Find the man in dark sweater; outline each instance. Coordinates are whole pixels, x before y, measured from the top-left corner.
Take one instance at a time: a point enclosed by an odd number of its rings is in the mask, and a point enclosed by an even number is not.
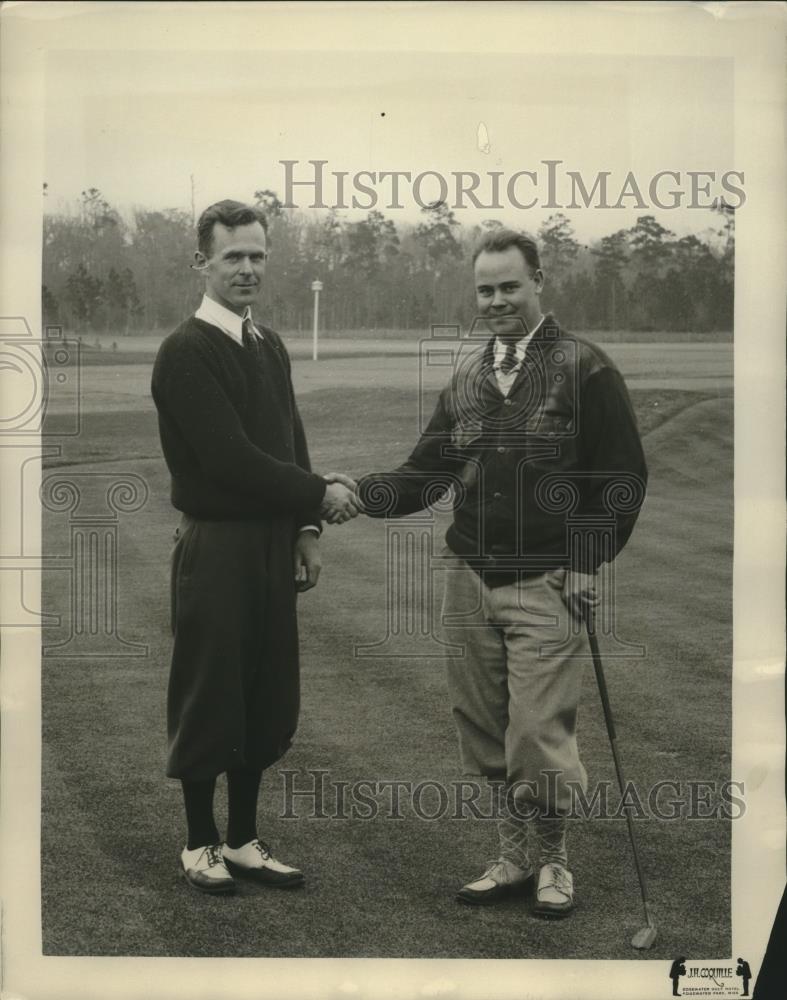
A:
[[[629,538],[643,500],[647,472],[632,407],[620,373],[601,349],[561,331],[553,317],[542,315],[539,296],[544,282],[536,243],[527,235],[500,228],[484,236],[474,257],[476,299],[482,326],[492,333],[491,339],[464,341],[449,384],[442,392],[428,426],[406,463],[392,472],[363,476],[357,492],[365,513],[378,517],[413,514],[435,499],[435,483],[454,489],[454,520],[447,533],[443,621],[448,639],[465,651],[449,661],[448,682],[465,772],[490,778],[508,791],[498,830],[499,854],[494,864],[457,894],[464,903],[487,904],[535,886],[535,913],[562,917],[573,909],[573,880],[566,861],[566,820],[572,805],[572,786],[586,788],[586,774],[577,752],[576,723],[583,666],[590,652],[582,621],[597,606],[596,571],[603,562],[612,561]]]
[[[304,433],[293,393],[288,353],[277,333],[252,321],[251,306],[259,297],[267,254],[267,220],[257,208],[226,200],[209,207],[199,219],[195,268],[205,273],[205,294],[198,311],[162,342],[154,367],[152,386],[164,456],[171,475],[171,500],[182,515],[172,559],[172,622],[174,641],[167,705],[169,744],[167,775],[182,781],[189,840],[181,855],[182,871],[191,885],[208,893],[226,893],[236,888],[232,873],[266,884],[287,887],[302,883],[302,872],[275,859],[258,835],[255,816],[262,771],[277,761],[289,748],[298,720],[299,691],[296,593],[315,586],[320,572],[319,538],[321,518],[338,524],[358,514],[353,492],[312,472]],[[227,774],[228,822],[226,842],[222,842],[212,813],[216,777]]]

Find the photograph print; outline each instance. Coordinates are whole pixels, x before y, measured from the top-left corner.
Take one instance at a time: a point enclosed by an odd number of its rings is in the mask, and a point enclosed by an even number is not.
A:
[[[171,5],[50,5],[65,34],[39,23],[41,149],[39,314],[4,306],[5,349],[26,357],[36,345],[41,386],[35,440],[6,438],[17,457],[21,554],[40,515],[40,598],[33,602],[22,570],[9,626],[39,628],[40,695],[40,903],[38,960],[84,959],[86,983],[103,974],[90,959],[117,959],[131,976],[113,995],[141,996],[144,979],[122,960],[167,959],[153,995],[276,996],[265,959],[292,959],[292,990],[320,981],[325,995],[383,996],[389,964],[396,995],[513,996],[525,975],[534,996],[598,995],[614,961],[621,996],[737,996],[757,978],[785,879],[779,755],[748,742],[759,722],[783,747],[780,676],[755,667],[780,641],[763,639],[738,663],[757,616],[739,625],[760,549],[747,550],[748,505],[771,488],[741,477],[756,445],[752,378],[770,393],[769,359],[741,367],[741,341],[770,344],[740,299],[762,197],[741,140],[741,73],[763,28],[738,36],[700,10],[524,5],[322,5]],[[325,978],[308,959],[342,959]],[[211,958],[238,959],[223,980]],[[757,853],[768,878],[749,881]]]

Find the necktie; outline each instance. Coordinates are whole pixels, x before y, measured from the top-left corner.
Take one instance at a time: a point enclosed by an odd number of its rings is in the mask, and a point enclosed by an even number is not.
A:
[[[500,369],[503,374],[507,374],[510,373],[517,363],[516,350],[516,343],[509,341],[506,345],[506,349],[505,354],[500,364]]]
[[[252,328],[252,323],[251,318],[247,316],[243,319],[242,326],[242,338],[243,346],[256,357],[258,352],[258,339]]]

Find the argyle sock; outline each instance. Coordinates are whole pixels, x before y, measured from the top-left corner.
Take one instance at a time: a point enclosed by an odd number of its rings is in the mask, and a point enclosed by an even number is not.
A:
[[[188,832],[187,849],[192,850],[201,847],[217,844],[220,840],[213,813],[213,802],[216,778],[195,781],[181,780]]]
[[[257,838],[257,802],[262,773],[261,769],[239,767],[228,770],[227,774],[228,796],[228,820],[227,845],[232,849],[236,849]]]
[[[542,866],[548,863],[556,863],[566,866],[567,862],[566,840],[567,824],[565,817],[547,817],[540,815],[532,822],[532,828],[539,854],[539,865]]]
[[[528,847],[529,831],[527,821],[508,815],[497,821],[497,830],[499,845],[499,857],[510,861],[521,869],[527,871],[531,870]]]
[[[508,860],[521,869],[527,871],[531,870],[528,845],[529,841],[529,821],[517,814],[517,810],[509,788],[504,786],[505,796],[499,802],[499,817],[497,821],[497,831],[499,846],[499,857]]]

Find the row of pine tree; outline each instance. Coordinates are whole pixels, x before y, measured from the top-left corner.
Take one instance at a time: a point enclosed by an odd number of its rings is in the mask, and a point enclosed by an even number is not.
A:
[[[424,208],[419,224],[399,224],[375,210],[359,221],[350,221],[334,211],[321,214],[285,209],[273,191],[256,191],[254,201],[266,209],[270,223],[271,256],[266,274],[263,310],[266,322],[283,331],[307,330],[312,318],[311,280],[322,279],[321,326],[334,332],[426,330],[433,324],[457,323],[466,328],[473,322],[474,306],[470,263],[473,245],[482,231],[502,224],[495,219],[464,227],[444,203]],[[708,227],[699,235],[676,236],[652,215],[642,215],[631,228],[618,230],[586,246],[578,241],[569,218],[558,212],[548,217],[534,234],[540,242],[546,283],[543,301],[572,330],[709,332],[733,329],[734,211],[722,203],[707,213]],[[192,214],[180,209],[158,210],[136,209],[128,220],[93,187],[70,211],[44,214],[42,291],[44,323],[62,325],[71,333],[109,332],[117,336],[168,332],[197,306],[201,283],[189,268],[195,244]]]

